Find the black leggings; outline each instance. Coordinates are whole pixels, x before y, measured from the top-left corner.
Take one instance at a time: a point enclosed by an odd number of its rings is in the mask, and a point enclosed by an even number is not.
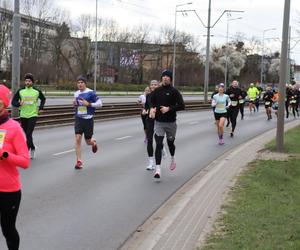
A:
[[[242,119],[244,116],[244,106],[245,104],[244,103],[240,103],[239,106],[239,110],[241,114]]]
[[[156,146],[155,155],[156,164],[159,165],[161,164],[162,153],[163,145],[164,136],[159,136],[155,135]],[[174,143],[175,139],[173,140],[168,140],[167,138],[167,142],[170,154],[173,157],[175,154],[175,147]]]
[[[236,122],[239,111],[239,107],[230,107],[227,112],[228,117],[232,125],[232,132],[234,132],[236,126]]]
[[[32,135],[36,124],[37,118],[38,117],[33,117],[29,118],[21,118],[21,125],[24,131],[26,136],[28,150],[29,149],[35,150],[35,145],[34,147],[33,139]]]
[[[147,149],[148,155],[149,157],[153,157],[153,142],[154,126],[154,119],[148,118],[147,116],[146,121],[146,126],[147,142]]]
[[[19,248],[19,243],[20,241],[18,232],[15,225],[21,199],[21,191],[16,191],[18,192],[0,192],[0,207],[1,225],[2,231],[4,236],[6,240],[7,246],[9,250],[18,250]]]

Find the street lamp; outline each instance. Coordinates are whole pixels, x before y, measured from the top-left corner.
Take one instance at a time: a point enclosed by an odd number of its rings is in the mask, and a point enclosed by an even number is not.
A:
[[[98,0],[96,0],[96,11],[95,28],[95,45],[94,58],[95,56],[94,61],[94,91],[96,91],[97,81],[97,49],[98,51],[97,45],[98,41],[97,40],[97,32],[98,32],[97,28],[98,24],[97,26],[98,12]]]
[[[261,85],[263,82],[263,71],[264,55],[264,45],[265,33],[268,31],[276,30],[276,28],[270,28],[272,29],[267,29],[263,30],[262,43],[262,48],[261,63],[261,75],[260,79],[261,77],[260,81]]]
[[[175,6],[175,22],[174,29],[173,46],[173,76],[172,85],[175,86],[175,78],[176,62],[176,32],[177,16],[177,9],[178,7],[192,4],[192,2],[190,2],[183,4],[179,4]]]
[[[230,14],[228,12],[227,15],[227,27],[226,38],[226,42],[225,59],[225,81],[224,79],[225,88],[227,88],[227,79],[228,63],[228,44],[229,28],[229,21],[237,20],[242,19],[242,17],[236,18],[229,18]]]

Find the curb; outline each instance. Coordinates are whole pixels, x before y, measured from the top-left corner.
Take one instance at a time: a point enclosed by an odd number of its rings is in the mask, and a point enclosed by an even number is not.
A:
[[[234,184],[235,178],[247,165],[247,164],[255,159],[259,150],[263,149],[265,144],[272,140],[276,135],[276,128],[258,136],[253,139],[234,148],[228,151],[209,164],[184,185],[175,193],[148,219],[133,234],[120,248],[122,250],[129,250],[172,249],[198,249],[203,245],[205,238],[210,231],[216,218],[227,193]],[[285,124],[285,130],[290,129],[300,124],[300,121],[296,120]]]

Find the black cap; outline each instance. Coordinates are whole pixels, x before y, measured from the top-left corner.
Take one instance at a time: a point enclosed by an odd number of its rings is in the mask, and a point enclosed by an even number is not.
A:
[[[171,81],[172,80],[173,74],[172,75],[172,71],[168,70],[165,70],[162,72],[161,79],[163,76],[167,76],[170,77]]]

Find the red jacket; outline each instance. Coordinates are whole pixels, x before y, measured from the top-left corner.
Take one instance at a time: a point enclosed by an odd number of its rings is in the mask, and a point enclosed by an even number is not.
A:
[[[1,124],[0,125],[0,131],[1,135],[5,135],[2,146],[1,139],[0,140],[0,151],[9,153],[7,158],[0,159],[0,192],[15,192],[21,190],[21,184],[20,179],[19,172],[17,167],[21,167],[25,169],[29,166],[30,162],[28,149],[26,144],[26,140],[22,129],[19,123],[12,119],[8,119],[8,120]]]

